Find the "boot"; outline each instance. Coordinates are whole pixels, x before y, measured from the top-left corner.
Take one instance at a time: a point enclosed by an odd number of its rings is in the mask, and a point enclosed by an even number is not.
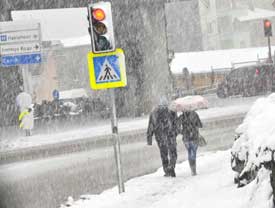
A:
[[[196,160],[194,160],[194,164],[193,169],[194,175],[197,175],[196,168]]]
[[[191,171],[191,175],[194,176],[197,174],[196,171],[196,160],[189,160],[189,163]]]
[[[164,173],[164,177],[169,177],[170,175],[170,169],[168,167],[164,167],[166,168],[163,168],[165,175]]]
[[[171,168],[170,171],[170,176],[172,177],[176,177],[175,169],[173,168]]]

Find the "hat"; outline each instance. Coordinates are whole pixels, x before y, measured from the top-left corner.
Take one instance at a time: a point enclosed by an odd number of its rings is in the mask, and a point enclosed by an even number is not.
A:
[[[165,96],[161,96],[159,101],[159,105],[167,106],[168,105],[168,101],[166,97]]]

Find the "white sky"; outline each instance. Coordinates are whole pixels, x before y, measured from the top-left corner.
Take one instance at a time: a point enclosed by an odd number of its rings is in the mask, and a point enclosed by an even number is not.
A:
[[[249,185],[238,189],[233,182],[234,174],[230,167],[230,151],[225,151],[214,153],[207,153],[198,157],[197,163],[198,175],[194,177],[190,176],[190,169],[187,161],[176,165],[177,178],[169,178],[163,177],[163,172],[161,168],[155,173],[132,179],[125,183],[125,188],[126,192],[119,195],[117,186],[98,195],[84,195],[82,199],[75,201],[70,197],[69,202],[71,208],[134,208],[223,208],[271,208],[272,201],[269,197],[272,190],[269,184],[269,177],[266,177],[269,171],[262,171],[259,184],[254,181]],[[259,196],[253,196],[253,201],[250,198],[254,192]],[[60,207],[65,208],[65,206]]]
[[[88,30],[87,10],[86,6],[81,8],[77,8],[55,9],[31,10],[24,10],[12,11],[11,13],[13,21],[23,20],[26,21],[38,21],[41,23],[42,39],[43,41],[52,40],[63,40],[76,38],[78,39],[82,37],[86,37],[85,41],[90,40]]]

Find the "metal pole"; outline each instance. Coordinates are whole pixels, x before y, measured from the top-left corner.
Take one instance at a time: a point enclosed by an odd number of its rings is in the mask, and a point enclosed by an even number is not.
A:
[[[272,63],[271,50],[270,36],[268,36],[268,60],[269,58],[268,62],[271,63]]]
[[[122,166],[121,162],[120,145],[120,138],[118,134],[117,120],[116,113],[115,96],[114,89],[110,89],[112,106],[112,114],[111,121],[113,137],[114,147],[115,160],[116,164],[117,172],[118,185],[119,193],[125,192],[124,182],[123,181]]]
[[[275,90],[274,74],[275,66],[275,52],[274,50],[273,61],[273,65],[271,73],[271,92],[274,92]]]
[[[24,91],[32,95],[33,91],[32,82],[32,77],[31,73],[29,69],[29,65],[20,65],[21,67],[23,79],[23,85]]]
[[[27,72],[26,73],[27,70],[24,65],[20,65],[21,67],[22,74],[23,80],[23,90],[26,92],[28,92],[28,85]]]

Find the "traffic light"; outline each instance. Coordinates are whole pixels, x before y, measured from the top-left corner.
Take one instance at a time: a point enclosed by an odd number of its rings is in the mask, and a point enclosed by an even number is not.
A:
[[[272,36],[272,25],[270,20],[266,19],[264,21],[264,31],[265,37],[269,37]]]
[[[111,7],[111,3],[109,2],[98,2],[100,3],[89,4],[88,7],[89,30],[90,36],[91,36],[92,48],[94,53],[101,53],[113,51],[115,50],[115,42],[113,28],[112,16]]]

